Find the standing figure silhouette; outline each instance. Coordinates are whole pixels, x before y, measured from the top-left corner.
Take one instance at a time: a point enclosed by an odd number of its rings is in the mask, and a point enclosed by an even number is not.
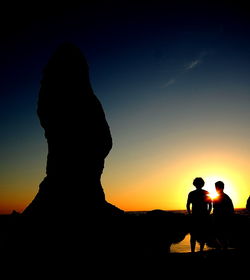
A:
[[[247,200],[246,207],[247,210],[250,211],[250,195]]]
[[[224,183],[221,181],[219,181],[215,183],[215,187],[218,194],[218,198],[217,196],[213,201],[213,218],[215,230],[216,239],[218,243],[222,249],[227,249],[228,245],[228,240],[230,232],[230,228],[232,221],[232,217],[234,213],[234,207],[231,198],[225,193],[224,192]]]
[[[196,188],[196,190],[189,192],[186,207],[189,215],[191,215],[190,242],[191,248],[191,252],[195,253],[196,241],[200,242],[200,251],[202,252],[204,248],[206,237],[208,226],[208,221],[209,215],[212,209],[212,202],[208,191],[202,189],[205,183],[201,177],[194,178],[193,184]],[[192,204],[192,209],[191,207]]]

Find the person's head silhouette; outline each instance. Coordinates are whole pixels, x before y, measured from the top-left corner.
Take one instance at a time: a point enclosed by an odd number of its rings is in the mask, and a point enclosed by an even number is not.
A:
[[[203,188],[203,187],[205,184],[204,180],[200,177],[198,177],[194,179],[193,184],[197,189],[199,189]]]
[[[201,189],[204,185],[205,184],[204,180],[200,177],[196,177],[193,182],[193,184],[197,189]]]
[[[221,181],[217,181],[215,184],[216,192],[219,194],[223,193],[224,187],[224,183]]]

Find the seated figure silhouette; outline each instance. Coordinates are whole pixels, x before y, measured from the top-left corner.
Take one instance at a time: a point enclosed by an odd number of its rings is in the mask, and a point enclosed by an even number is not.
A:
[[[218,244],[223,248],[221,249],[227,249],[228,245],[228,240],[230,233],[230,229],[232,222],[232,217],[234,213],[234,207],[231,198],[225,193],[224,192],[224,184],[221,180],[215,183],[216,193],[217,191],[218,195],[214,200],[213,198],[213,218],[215,230],[215,233]]]
[[[101,104],[93,91],[90,83],[88,65],[84,56],[81,52],[79,48],[70,43],[64,43],[55,51],[44,70],[39,95],[37,111],[40,121],[40,123],[44,130],[48,145],[48,150],[46,172],[46,176],[39,186],[39,190],[34,199],[23,212],[24,215],[35,216],[58,216],[58,213],[71,214],[77,215],[77,213],[91,215],[94,213],[101,215],[105,213],[121,213],[123,211],[106,202],[104,192],[101,183],[101,177],[104,166],[104,161],[112,147],[112,139],[109,126],[106,120],[104,111]]]
[[[197,240],[200,244],[200,251],[203,251],[205,243],[207,233],[208,229],[208,218],[210,213],[212,209],[212,202],[210,197],[208,191],[202,189],[205,183],[201,177],[194,178],[193,184],[196,188],[196,190],[189,192],[186,207],[188,212],[191,216],[190,241],[191,248],[191,252],[195,252],[196,242]],[[192,204],[192,209],[191,207]]]

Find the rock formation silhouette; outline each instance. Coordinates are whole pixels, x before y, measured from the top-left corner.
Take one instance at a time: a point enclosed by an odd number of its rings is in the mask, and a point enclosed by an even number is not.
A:
[[[39,95],[37,111],[41,125],[44,129],[48,145],[48,150],[46,172],[46,176],[39,186],[39,190],[34,199],[23,212],[23,215],[38,217],[54,217],[61,213],[72,215],[82,214],[91,215],[106,215],[120,214],[124,212],[106,201],[104,192],[101,183],[101,177],[104,166],[104,162],[112,147],[112,139],[109,126],[106,120],[104,111],[102,106],[92,89],[89,77],[88,63],[78,47],[70,43],[63,43],[55,52],[45,67],[43,74]]]

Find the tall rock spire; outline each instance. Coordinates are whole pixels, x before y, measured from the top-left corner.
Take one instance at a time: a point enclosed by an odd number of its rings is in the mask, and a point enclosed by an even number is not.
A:
[[[45,67],[41,84],[39,95],[37,111],[41,125],[44,130],[48,145],[48,151],[46,172],[46,176],[39,186],[39,190],[33,201],[28,206],[23,213],[29,215],[50,216],[61,212],[73,214],[78,213],[95,213],[118,212],[122,211],[110,204],[106,202],[104,192],[101,183],[101,177],[104,166],[104,161],[112,147],[112,139],[109,126],[106,120],[104,111],[101,104],[95,95],[90,84],[88,66],[85,57],[77,47],[69,43],[63,43],[55,52]]]

